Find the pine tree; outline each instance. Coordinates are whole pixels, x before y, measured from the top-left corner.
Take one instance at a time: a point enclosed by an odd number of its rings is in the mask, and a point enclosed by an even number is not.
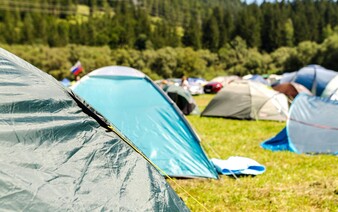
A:
[[[34,32],[35,42],[43,44],[47,44],[48,37],[47,26],[48,25],[46,17],[45,17],[40,13],[33,13],[32,15],[34,27],[35,28]]]
[[[234,21],[235,23],[234,18],[231,12],[228,9],[224,11],[223,21],[224,27],[224,31],[219,33],[221,34],[220,48],[221,47],[225,47],[227,43],[228,43],[234,38],[235,34],[235,26],[236,28]]]
[[[89,5],[88,5],[90,8],[90,15],[93,16],[95,11],[96,11],[97,5],[97,0],[88,0]]]
[[[294,28],[298,30],[295,31],[295,44],[297,44],[303,41],[305,41],[309,38],[311,37],[310,27],[308,23],[306,14],[305,1],[304,3],[300,0],[296,0],[292,3],[293,5],[293,15],[292,13]]]
[[[267,51],[270,52],[276,49],[281,46],[284,42],[283,32],[284,26],[284,18],[282,13],[280,9],[279,10],[279,5],[270,3],[266,3],[262,5],[263,11],[263,19],[261,31],[262,44],[262,48]]]
[[[26,13],[24,18],[24,22],[22,30],[22,42],[25,43],[33,43],[35,41],[34,38],[34,26],[32,18],[30,14],[31,13]]]
[[[51,21],[52,20],[54,19],[50,19],[50,21],[48,27],[48,45],[52,47],[58,46],[58,40],[59,38],[57,32],[58,34],[57,25]]]
[[[250,6],[247,10],[243,10],[240,14],[239,12],[239,17],[237,25],[238,33],[244,40],[246,40],[248,46],[251,47],[260,47],[261,43],[260,36],[261,27],[260,26],[260,16],[257,9],[256,10],[255,6]]]
[[[202,47],[201,38],[201,24],[197,15],[194,16],[194,17],[190,19],[189,24],[186,25],[184,29],[184,35],[182,38],[182,43],[186,46],[190,46],[194,48],[196,50],[201,48]]]
[[[285,42],[281,45],[291,47],[294,45],[294,29],[292,19],[289,18],[284,25],[283,36],[285,38]]]
[[[219,32],[219,28],[216,17],[212,14],[211,14],[204,24],[203,29],[203,35],[202,39],[203,43],[203,47],[211,50],[212,51],[217,51],[219,47],[220,36]]]
[[[63,21],[58,23],[58,27],[57,29],[58,33],[57,33],[58,35],[57,46],[66,46],[69,42],[69,26],[67,22],[65,21]]]
[[[19,18],[21,17],[17,15],[18,14],[10,11],[5,11],[4,18],[3,32],[0,33],[3,34],[4,40],[5,38],[6,43],[11,44],[20,43],[21,37],[21,33],[20,28],[16,25],[22,21]]]

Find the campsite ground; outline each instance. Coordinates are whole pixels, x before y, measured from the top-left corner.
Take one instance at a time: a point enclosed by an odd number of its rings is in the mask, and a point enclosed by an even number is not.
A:
[[[211,211],[309,211],[338,211],[338,157],[330,155],[300,155],[289,152],[271,152],[260,147],[261,142],[275,135],[284,127],[286,123],[267,121],[246,121],[217,118],[208,118],[191,115],[187,117],[201,138],[203,147],[209,158],[226,159],[231,156],[241,156],[253,159],[266,166],[266,172],[255,177],[247,177],[235,178],[221,175],[219,180],[201,179],[178,179],[168,181],[192,211],[206,211],[205,207]],[[214,95],[201,95],[194,98],[202,111]]]

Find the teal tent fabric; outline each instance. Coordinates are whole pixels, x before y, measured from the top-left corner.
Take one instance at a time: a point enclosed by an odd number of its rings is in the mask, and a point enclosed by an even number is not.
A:
[[[107,122],[62,85],[50,76],[17,57],[0,48],[0,189],[0,211],[165,211],[190,211],[157,170],[151,165],[121,137],[107,128]]]
[[[80,96],[122,132],[158,166],[170,176],[177,177],[185,177],[189,178],[194,177],[217,178],[218,176],[215,169],[208,159],[200,144],[199,139],[179,110],[176,106],[164,92],[147,77],[142,73],[132,68],[117,66],[109,66],[94,71],[84,77],[72,87],[75,93]]]
[[[338,115],[338,102],[327,99],[314,96],[310,96],[302,93],[298,95],[292,103],[288,120],[285,128],[276,136],[261,143],[261,147],[275,151],[287,150],[298,153],[323,154],[338,154],[338,121],[337,123]]]

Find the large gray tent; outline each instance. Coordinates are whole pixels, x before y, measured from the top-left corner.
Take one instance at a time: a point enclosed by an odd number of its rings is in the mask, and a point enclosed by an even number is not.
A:
[[[0,211],[165,211],[188,211],[188,209],[158,171],[128,144],[128,140],[110,130],[107,126],[107,122],[103,119],[54,79],[28,63],[0,48],[0,189]]]

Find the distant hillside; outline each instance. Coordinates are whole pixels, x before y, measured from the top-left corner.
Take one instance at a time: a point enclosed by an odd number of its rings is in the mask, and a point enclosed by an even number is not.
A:
[[[271,52],[281,47],[293,47],[304,41],[311,41],[320,43],[335,32],[338,24],[338,5],[335,1],[323,0],[305,0],[283,1],[274,3],[266,2],[259,5],[243,3],[239,0],[0,0],[0,42],[8,44],[44,44],[52,47],[65,46],[69,44],[77,44],[93,46],[108,46],[112,49],[121,48],[130,48],[139,50],[163,48],[167,46],[174,47],[191,47],[196,50],[201,49],[208,49],[213,52],[217,52],[223,48],[237,48],[236,37],[241,37],[249,48],[256,48],[261,52]]]
[[[191,17],[189,16],[199,15],[204,19],[212,13],[212,9],[217,7],[222,10],[232,11],[234,13],[240,10],[243,6],[240,0],[183,0],[185,1],[179,0],[143,0],[141,4],[146,8],[148,13],[153,16],[161,17],[166,19],[177,24],[183,24],[186,19]]]

